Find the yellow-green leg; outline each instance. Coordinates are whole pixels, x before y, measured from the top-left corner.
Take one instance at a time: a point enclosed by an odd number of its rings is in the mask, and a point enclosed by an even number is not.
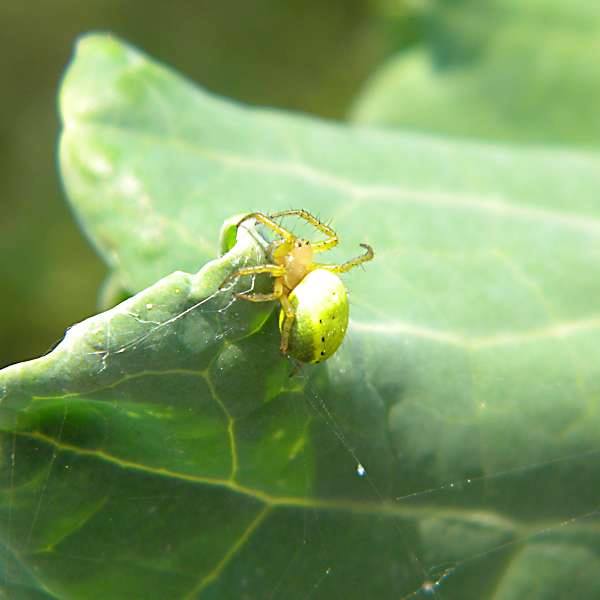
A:
[[[223,289],[230,281],[239,277],[244,276],[269,273],[274,277],[279,277],[285,274],[285,268],[279,265],[268,264],[266,265],[261,265],[242,268],[228,275],[223,281],[219,287],[219,289]]]
[[[245,300],[253,302],[264,302],[277,300],[281,298],[281,292],[266,293],[259,293],[246,292],[242,293],[235,293],[236,298]]]
[[[254,212],[246,215],[237,225],[238,228],[243,222],[252,218],[273,230],[273,231],[279,235],[288,242],[292,242],[294,238],[293,234],[292,234],[282,227],[268,216],[262,213],[258,212]]]
[[[334,273],[344,273],[359,265],[374,259],[374,251],[370,245],[362,243],[359,245],[366,250],[364,254],[341,264],[335,264],[331,265],[315,263],[314,268],[317,269],[324,269]]]
[[[288,351],[289,339],[295,316],[295,311],[290,302],[287,296],[283,295],[280,298],[281,305],[285,315],[281,331],[281,336],[280,349],[281,353],[285,355]]]
[[[301,209],[291,209],[273,213],[269,215],[271,219],[287,216],[296,216],[304,220],[313,226],[313,227],[327,236],[326,240],[311,244],[312,248],[314,252],[322,252],[330,249],[336,246],[339,240],[335,231],[330,227],[320,221],[310,213],[308,211]]]

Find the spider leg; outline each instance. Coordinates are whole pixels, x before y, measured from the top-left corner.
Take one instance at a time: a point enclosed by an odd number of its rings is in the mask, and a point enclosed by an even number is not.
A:
[[[369,261],[374,258],[374,252],[371,246],[367,244],[361,243],[360,246],[365,249],[365,253],[355,258],[341,264],[333,264],[331,265],[314,263],[314,269],[324,269],[334,273],[344,273],[361,264]]]
[[[294,237],[293,235],[277,223],[270,217],[260,212],[254,212],[246,215],[238,222],[237,227],[240,227],[245,221],[253,218],[254,219],[272,230],[288,242],[293,243]]]
[[[288,351],[289,338],[295,317],[295,311],[288,298],[286,295],[281,295],[280,302],[285,315],[282,327],[281,335],[280,352],[285,355]]]
[[[276,300],[281,298],[281,292],[275,291],[271,293],[253,293],[249,292],[245,293],[235,293],[236,298],[245,300],[253,302],[264,302]]]
[[[231,273],[225,278],[219,287],[220,290],[224,288],[230,281],[241,276],[252,275],[267,273],[271,274],[274,277],[279,277],[285,274],[285,268],[279,265],[267,264],[265,265],[261,265],[249,267],[245,267]]]
[[[287,216],[297,216],[310,224],[316,229],[325,235],[328,239],[311,244],[313,252],[322,252],[330,249],[336,246],[339,240],[335,231],[330,227],[322,222],[307,211],[302,209],[291,209],[273,213],[269,215],[271,219]]]

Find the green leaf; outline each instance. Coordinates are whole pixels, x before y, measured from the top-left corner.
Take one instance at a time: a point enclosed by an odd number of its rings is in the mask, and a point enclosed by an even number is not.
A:
[[[599,146],[600,126],[596,108],[600,102],[600,81],[597,75],[597,57],[600,53],[600,8],[598,4],[579,0],[568,2],[557,0],[462,0],[438,3],[429,20],[431,36],[428,46],[407,52],[401,51],[376,71],[359,96],[353,109],[353,120],[365,124],[399,127],[459,136],[523,142],[573,144],[585,146]]]
[[[350,128],[271,111],[241,107],[213,98],[110,36],[83,38],[62,88],[61,166],[68,195],[85,231],[112,268],[113,280],[135,296],[106,312],[74,326],[50,355],[0,371],[1,480],[0,485],[0,533],[5,561],[0,590],[9,597],[99,598],[418,598],[436,593],[449,599],[597,597],[600,530],[597,523],[600,366],[598,351],[600,272],[600,157],[593,153],[528,150]],[[352,299],[350,331],[340,351],[323,365],[298,371],[278,354],[277,315],[272,306],[242,302],[218,287],[230,271],[266,260],[261,232],[240,230],[233,247],[233,214],[300,206],[333,221],[345,243],[332,260],[353,256],[362,240],[375,246],[376,260],[345,277]],[[253,281],[241,280],[236,289],[247,289]],[[255,285],[269,287],[268,276]]]

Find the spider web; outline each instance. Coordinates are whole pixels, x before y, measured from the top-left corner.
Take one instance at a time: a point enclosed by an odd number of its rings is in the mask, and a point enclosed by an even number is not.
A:
[[[363,317],[352,322],[344,347],[320,369],[302,368],[280,361],[276,315],[266,316],[244,330],[246,303],[234,300],[229,288],[195,299],[193,276],[177,273],[111,311],[72,328],[52,356],[8,371],[1,388],[6,430],[13,410],[25,418],[11,423],[17,433],[5,437],[5,585],[10,598],[40,589],[50,597],[84,597],[63,582],[77,573],[89,587],[98,568],[109,571],[116,586],[123,574],[114,564],[128,564],[159,581],[149,594],[167,598],[163,571],[177,579],[177,591],[168,597],[329,598],[341,593],[346,597],[457,598],[509,597],[513,589],[524,590],[533,577],[541,599],[579,568],[584,575],[570,586],[590,596],[598,542],[598,499],[593,487],[600,447],[569,444],[569,428],[551,423],[530,431],[541,449],[503,457],[496,450],[503,442],[524,443],[519,422],[496,433],[490,423],[508,423],[500,411],[487,418],[492,401],[479,398],[473,374],[485,371],[479,355],[506,360],[502,353],[530,343],[529,361],[551,340],[574,373],[571,387],[557,392],[585,400],[590,394],[569,340],[588,333],[589,326],[552,325],[528,332],[469,338],[406,324],[380,327],[384,320],[361,294],[360,271],[351,283],[353,311]],[[412,376],[422,367],[429,378],[438,348],[449,350],[454,373],[446,371],[439,395],[447,404],[420,394]],[[536,298],[536,288],[518,266],[499,256],[511,278]],[[78,360],[78,380],[60,374],[70,360]],[[172,516],[173,504],[187,515],[183,534]],[[159,556],[143,552],[163,537],[168,540]],[[260,282],[247,277],[239,291],[254,291]],[[435,302],[426,301],[433,321],[443,318]],[[104,597],[119,597],[119,588],[99,587]],[[207,551],[204,545],[226,533],[220,547]],[[17,374],[31,368],[32,382],[21,384]],[[218,529],[207,534],[203,526],[213,519]],[[394,356],[388,365],[379,358],[370,362],[370,356]],[[101,544],[89,544],[99,528]],[[401,279],[405,294],[411,295],[411,285]],[[429,364],[422,358],[423,344],[428,347]],[[147,521],[162,523],[159,534]],[[532,427],[527,404],[523,416]],[[481,423],[472,425],[474,408]]]
[[[143,378],[194,376],[208,383],[221,367],[194,369],[185,365],[153,367],[149,354],[189,330],[202,332],[198,315],[209,315],[221,326],[204,339],[210,348],[239,349],[255,335],[235,342],[226,315],[240,307],[227,289],[193,303],[166,320],[150,319],[135,308],[142,306],[150,313],[160,311],[160,304],[143,299],[115,308],[132,328],[132,339],[125,344],[113,342],[119,320],[104,321],[101,345],[92,350],[92,389],[74,391],[34,397],[36,402],[59,401],[48,423],[6,437],[7,472],[5,526],[7,557],[3,582],[10,597],[25,597],[32,586],[52,597],[77,597],[71,589],[67,595],[43,565],[48,556],[89,577],[89,563],[96,569],[112,562],[106,551],[122,552],[123,531],[116,525],[103,545],[86,548],[77,537],[87,539],[98,518],[106,528],[105,506],[115,504],[109,520],[119,520],[115,509],[125,503],[140,513],[173,526],[168,517],[172,504],[182,503],[192,512],[187,484],[200,489],[226,488],[230,493],[254,500],[247,519],[233,528],[232,538],[176,597],[226,597],[245,592],[248,597],[330,598],[346,586],[344,596],[358,598],[371,593],[390,598],[479,598],[504,585],[503,578],[519,577],[519,560],[529,552],[554,552],[561,559],[574,547],[594,547],[596,537],[592,525],[598,516],[597,499],[592,492],[574,504],[573,513],[557,516],[543,498],[533,498],[541,518],[533,518],[528,496],[532,481],[541,486],[548,480],[564,485],[564,474],[590,471],[600,455],[598,447],[539,461],[526,461],[506,468],[426,486],[427,476],[419,480],[402,455],[385,447],[389,435],[379,413],[364,410],[362,390],[352,395],[343,384],[343,376],[365,348],[360,326],[352,329],[343,349],[319,370],[288,364],[264,416],[264,398],[238,415],[236,403],[213,382],[208,385],[208,397],[227,417],[226,444],[209,446],[218,458],[232,457],[228,477],[178,472],[162,463],[146,448],[145,462],[113,453],[110,415],[102,415],[108,424],[100,443],[74,430],[82,424],[71,414],[81,408],[60,400],[84,400],[135,413],[128,426],[144,413],[134,406],[135,389],[123,388],[120,398],[113,393],[137,378],[134,370],[144,363]],[[57,522],[69,521],[69,513],[57,515],[54,507],[66,484],[78,495],[91,481],[79,482],[76,475],[90,469],[107,487],[74,522],[64,523],[60,533],[51,531]],[[267,448],[245,461],[242,452],[256,449],[267,434],[284,458],[279,465],[262,465]],[[167,479],[169,487],[123,486],[123,474],[133,477],[141,472],[155,481]],[[79,325],[69,332],[57,352],[65,356],[78,352]],[[156,443],[183,452],[184,430],[178,429]],[[497,494],[515,494],[515,501],[503,499],[507,508],[523,505],[521,516],[496,509]],[[210,516],[233,514],[201,493],[197,499],[211,505]],[[262,329],[269,330],[275,350],[263,365],[275,361],[278,334],[272,318]],[[128,527],[128,545],[148,527],[139,519]],[[275,531],[289,543],[280,549],[268,523],[282,519]],[[19,392],[4,382],[2,392],[4,404]],[[272,560],[249,561],[249,555],[266,551]],[[492,589],[480,570],[496,572]],[[198,544],[209,537],[201,529],[191,536]],[[161,411],[164,407],[138,403],[146,410]],[[251,485],[247,473],[263,471]],[[118,473],[101,474],[107,462]],[[42,451],[43,457],[37,465],[31,458]],[[247,291],[255,289],[256,281],[251,279]],[[23,514],[23,497],[30,503]],[[275,480],[285,478],[282,489]],[[583,553],[579,565],[590,558]],[[22,491],[33,485],[31,495]]]
[[[584,153],[529,151],[340,128],[263,111],[244,110],[211,98],[112,38],[84,39],[63,90],[62,168],[70,198],[109,262],[136,291],[177,267],[191,270],[214,251],[207,235],[229,214],[254,207],[283,208],[293,199],[312,212],[319,208],[336,217],[336,227],[351,239],[372,243],[378,256],[366,273],[348,273],[353,319],[345,345],[323,366],[298,372],[279,357],[275,316],[254,315],[227,294],[198,294],[198,282],[179,272],[104,315],[73,328],[51,357],[4,371],[0,384],[0,414],[3,436],[2,529],[5,595],[9,597],[119,598],[123,596],[150,598],[441,598],[445,599],[599,597],[598,468],[598,281],[597,157]],[[118,93],[135,88],[135,104]],[[168,165],[169,177],[155,165]]]

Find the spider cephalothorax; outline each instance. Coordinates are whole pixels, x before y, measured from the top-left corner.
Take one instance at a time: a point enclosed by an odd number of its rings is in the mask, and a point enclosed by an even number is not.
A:
[[[267,252],[269,264],[243,268],[233,273],[223,282],[222,286],[231,279],[241,276],[268,273],[274,278],[273,291],[265,294],[248,292],[235,294],[238,298],[254,302],[279,300],[281,307],[280,320],[281,340],[280,349],[283,354],[289,354],[302,362],[319,363],[333,354],[342,342],[348,325],[349,309],[346,289],[337,274],[345,272],[360,264],[372,260],[374,253],[368,244],[359,244],[367,251],[362,255],[339,265],[315,263],[313,258],[315,253],[326,251],[337,245],[338,237],[334,230],[305,210],[298,209],[278,212],[268,215],[258,212],[248,214],[238,223],[238,227],[248,219],[253,219],[271,229],[279,238],[269,245]],[[314,243],[298,238],[273,219],[292,215],[303,219],[325,235],[326,239]]]

